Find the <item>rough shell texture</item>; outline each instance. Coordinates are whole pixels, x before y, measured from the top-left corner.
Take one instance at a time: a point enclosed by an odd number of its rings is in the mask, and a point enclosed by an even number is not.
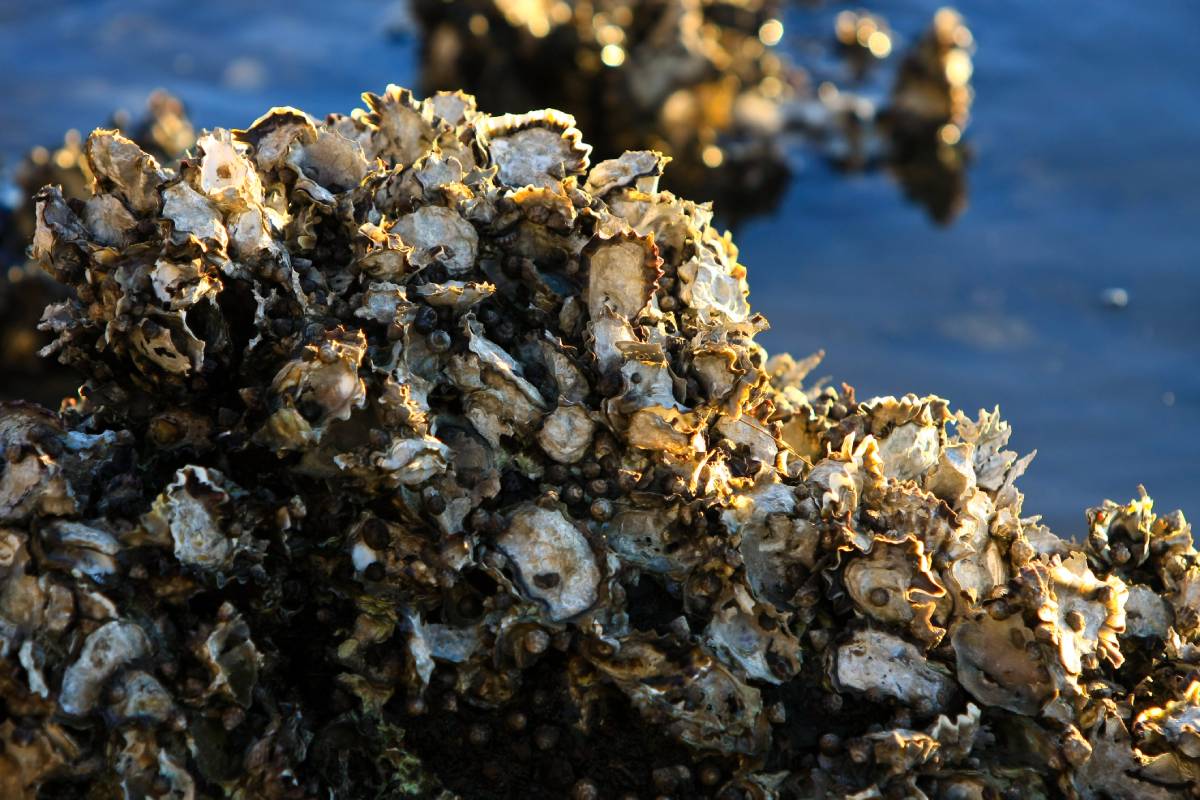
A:
[[[729,237],[712,229],[709,209],[656,188],[662,159],[637,153],[591,167],[580,134],[557,112],[490,118],[457,92],[423,100],[392,86],[364,111],[319,121],[293,109],[274,109],[246,130],[208,132],[174,170],[112,131],[97,132],[85,147],[96,178],[90,218],[52,186],[38,194],[34,253],[70,295],[45,311],[51,353],[88,376],[79,396],[55,414],[23,403],[0,406],[0,767],[5,797],[531,797],[653,795],[688,797],[1159,797],[1197,787],[1200,562],[1182,514],[1155,517],[1149,499],[1091,510],[1086,544],[1063,541],[1025,514],[1016,482],[1030,461],[1007,449],[1010,430],[995,411],[970,419],[935,397],[857,399],[853,390],[803,386],[818,359],[770,358],[754,340],[767,324],[749,308],[746,272]]]

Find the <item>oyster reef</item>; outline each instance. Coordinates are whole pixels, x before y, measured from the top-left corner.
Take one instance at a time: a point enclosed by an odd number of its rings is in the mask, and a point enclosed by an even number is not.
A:
[[[1025,513],[1016,482],[1030,460],[1005,449],[1010,430],[995,412],[968,417],[937,397],[858,399],[852,389],[803,385],[817,358],[766,357],[735,244],[710,225],[710,209],[657,189],[667,159],[645,150],[595,164],[571,118],[555,111],[489,117],[462,93],[439,93],[423,100],[392,86],[352,114],[318,120],[292,108],[275,108],[244,130],[205,132],[173,170],[113,130],[96,130],[82,148],[93,183],[87,199],[67,199],[56,185],[38,193],[32,255],[70,292],[43,315],[52,354],[87,376],[80,392],[56,413],[23,402],[0,405],[0,796],[7,798],[561,798],[1179,798],[1200,789],[1200,562],[1182,514],[1155,515],[1149,497],[1091,508],[1081,544],[1060,539]]]

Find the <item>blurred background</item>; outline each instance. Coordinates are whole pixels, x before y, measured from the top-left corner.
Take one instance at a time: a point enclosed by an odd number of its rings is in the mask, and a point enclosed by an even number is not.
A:
[[[23,265],[24,185],[84,183],[70,131],[117,124],[168,162],[182,154],[200,128],[245,126],[272,105],[293,105],[317,115],[358,107],[360,92],[396,83],[421,92],[460,87],[476,92],[484,111],[515,112],[550,105],[570,110],[601,157],[629,147],[657,147],[675,155],[665,185],[696,200],[714,200],[718,219],[732,228],[751,279],[752,301],[773,323],[763,342],[770,351],[826,352],[819,374],[856,386],[859,396],[937,393],[969,413],[998,404],[1014,428],[1013,448],[1039,453],[1022,483],[1026,513],[1039,514],[1061,535],[1079,536],[1084,508],[1106,497],[1127,501],[1143,482],[1160,508],[1200,512],[1200,156],[1200,106],[1196,105],[1194,33],[1200,26],[1200,4],[1163,0],[1150,7],[1117,2],[960,2],[961,18],[926,0],[879,0],[864,7],[833,2],[472,0],[398,2],[275,0],[174,3],[145,0],[0,0],[0,237],[5,249],[0,299],[0,397],[33,397],[53,405],[74,379],[36,363],[31,329],[49,290]]]

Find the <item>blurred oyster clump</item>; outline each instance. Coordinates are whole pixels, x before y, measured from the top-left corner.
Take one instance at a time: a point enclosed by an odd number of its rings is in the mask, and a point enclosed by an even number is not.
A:
[[[1024,511],[1016,482],[1031,460],[1007,449],[1011,430],[995,411],[969,417],[936,397],[869,398],[804,380],[820,358],[769,357],[754,339],[768,323],[749,306],[747,272],[730,237],[711,226],[711,209],[658,188],[666,157],[642,150],[595,163],[572,117],[554,110],[492,117],[457,91],[420,98],[393,85],[347,117],[275,108],[243,130],[205,132],[174,169],[114,130],[96,130],[83,147],[93,194],[73,203],[55,185],[38,192],[32,254],[71,293],[44,313],[50,353],[88,376],[78,396],[55,413],[23,402],[0,405],[0,797],[306,797],[1169,798],[1200,790],[1200,560],[1183,514],[1155,515],[1149,497],[1090,509],[1083,544],[1060,539]]]
[[[816,101],[798,104],[795,115],[823,152],[837,167],[850,171],[887,167],[910,199],[924,207],[935,223],[950,224],[966,206],[966,170],[969,152],[964,139],[975,94],[972,87],[974,38],[961,15],[951,8],[938,9],[926,31],[898,57],[893,55],[898,37],[883,17],[864,11],[841,11],[835,19],[835,34],[843,59],[842,68],[817,79]],[[876,66],[890,58],[899,65],[879,76]]]
[[[974,93],[972,86],[974,37],[959,13],[944,7],[936,13],[930,27],[902,61],[884,117],[891,143],[893,169],[909,196],[926,206],[936,221],[947,222],[953,219],[965,204],[965,151],[961,143],[969,122]]]
[[[845,9],[835,16],[831,42],[821,22],[784,29],[785,4],[769,0],[603,0],[599,2],[484,0],[421,0],[413,6],[421,28],[422,84],[426,92],[463,87],[501,108],[551,106],[571,112],[607,159],[628,150],[654,149],[674,159],[663,186],[686,196],[715,200],[718,212],[733,224],[774,209],[794,169],[812,148],[841,168],[855,170],[887,167],[906,193],[940,223],[950,223],[965,206],[966,150],[962,143],[968,119],[973,38],[959,13],[946,7],[936,13],[928,31],[900,55],[895,50],[901,38],[880,14]],[[828,69],[834,54],[843,56],[845,69]],[[890,86],[879,82],[879,71],[890,78]]]

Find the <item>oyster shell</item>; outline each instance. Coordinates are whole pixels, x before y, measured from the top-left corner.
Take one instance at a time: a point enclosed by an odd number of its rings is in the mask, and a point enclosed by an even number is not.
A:
[[[151,647],[149,640],[142,628],[132,623],[117,620],[113,620],[100,627],[87,637],[77,659],[64,671],[58,703],[65,713],[75,715],[86,714],[94,709],[107,682],[122,666],[149,654]]]
[[[513,564],[525,594],[546,605],[551,620],[560,621],[583,613],[597,601],[597,586],[601,575],[586,539],[562,512],[528,506],[515,511],[506,531],[496,539],[497,546]]]
[[[952,698],[954,686],[949,674],[928,662],[918,648],[900,638],[879,630],[864,629],[854,633],[846,643],[837,648],[832,675],[842,687],[862,692],[872,692],[892,699],[907,706],[919,708],[925,713],[946,709]]]

